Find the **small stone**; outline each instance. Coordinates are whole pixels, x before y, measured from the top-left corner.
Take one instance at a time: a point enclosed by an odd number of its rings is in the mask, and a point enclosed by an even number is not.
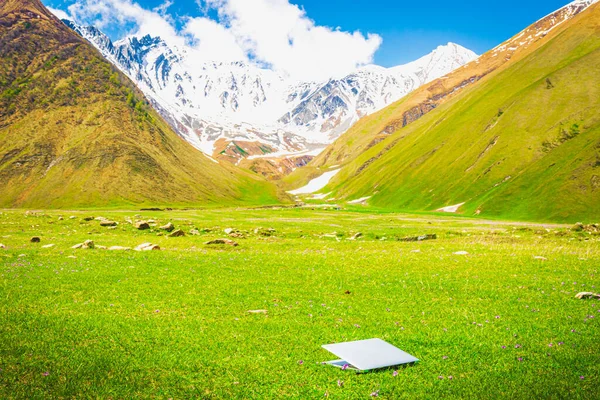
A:
[[[233,233],[234,232],[236,231],[232,228],[226,228],[224,231],[225,234],[229,235]]]
[[[164,230],[168,232],[172,232],[175,228],[173,224],[170,222],[165,225],[160,227],[159,229]]]
[[[268,310],[248,310],[248,313],[253,314],[267,314],[268,312]]]
[[[350,240],[356,240],[364,235],[360,232],[357,232],[357,233],[353,235],[353,236],[348,239]]]
[[[85,221],[90,221],[94,220],[94,217],[86,217],[82,219]]]
[[[18,255],[18,258],[21,258],[26,257],[26,254],[22,254]]]
[[[216,239],[211,241],[205,242],[205,245],[227,245],[234,246],[234,247],[238,246],[238,243],[232,240],[228,239]]]
[[[468,255],[469,253],[465,251],[457,251],[459,252],[455,252],[452,254],[457,255]]]
[[[94,249],[95,247],[95,245],[93,241],[91,240],[85,240],[82,245],[82,249]]]
[[[6,246],[5,245],[0,243],[0,249],[6,249]]]
[[[581,300],[590,299],[600,299],[600,294],[596,294],[591,292],[583,292],[579,293],[575,296],[576,298]]]
[[[100,226],[105,227],[113,227],[118,225],[118,223],[114,221],[107,220],[103,220],[100,222]]]
[[[37,243],[41,242],[41,238],[36,236],[35,236],[30,239],[31,244],[32,243]]]
[[[100,217],[95,217],[94,220],[99,221],[103,221],[107,220],[107,218],[99,216]]]
[[[140,221],[135,223],[135,228],[139,230],[145,230],[150,229],[150,226],[148,222],[144,221]]]
[[[132,249],[129,247],[116,246],[112,246],[107,249],[110,251],[129,251]]]
[[[81,249],[83,247],[83,243],[78,243],[80,244],[77,244],[71,247],[73,249]]]
[[[55,244],[49,244],[42,246],[42,248],[47,249],[47,248],[51,248],[55,246]]]
[[[64,220],[65,219],[61,216],[59,216],[58,219],[60,221]]]
[[[183,237],[185,236],[185,232],[183,230],[179,229],[178,229],[169,234],[169,237]]]
[[[540,256],[535,256],[534,259],[542,261],[546,261],[547,259],[547,258]]]
[[[74,220],[72,219],[76,219],[76,216],[70,216],[69,219]]]
[[[96,244],[95,249],[106,250],[107,248],[106,246],[98,245],[97,246]]]
[[[200,235],[200,232],[196,229],[191,229],[189,233],[194,236]]]
[[[72,256],[67,256],[67,258],[74,259],[76,259],[76,256],[70,255]]]
[[[143,251],[160,250],[160,247],[157,245],[150,243],[143,243],[135,248],[134,250],[137,251]]]
[[[573,231],[579,232],[584,230],[585,228],[584,224],[580,222],[577,222],[572,228]]]

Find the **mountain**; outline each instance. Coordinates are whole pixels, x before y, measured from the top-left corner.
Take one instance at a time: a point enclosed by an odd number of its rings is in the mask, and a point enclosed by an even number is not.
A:
[[[273,203],[278,201],[275,187],[258,177],[229,165],[220,165],[182,140],[152,108],[132,82],[102,57],[100,53],[56,18],[37,0],[3,0],[0,4],[0,141],[0,207],[85,207],[170,204],[169,205],[251,204]]]
[[[347,76],[322,82],[297,82],[266,69],[242,62],[221,63],[198,61],[202,57],[192,48],[182,44],[169,44],[158,37],[129,37],[114,43],[98,29],[79,25],[65,19],[66,24],[97,47],[104,56],[131,78],[152,101],[156,108],[184,138],[207,154],[236,163],[248,156],[261,156],[276,157],[286,154],[314,155],[332,142],[361,118],[392,103],[418,87],[463,65],[477,57],[474,53],[456,44],[441,46],[425,57],[406,65],[388,69],[375,66],[366,66]]]
[[[600,10],[596,0],[580,0],[569,4],[532,25],[511,39],[454,72],[423,87],[391,106],[361,121],[304,168],[288,178],[290,188],[301,187],[311,178],[333,169],[342,168],[323,191],[338,201],[360,201],[376,207],[418,211],[441,210],[465,214],[528,220],[555,221],[596,220],[600,212]]]

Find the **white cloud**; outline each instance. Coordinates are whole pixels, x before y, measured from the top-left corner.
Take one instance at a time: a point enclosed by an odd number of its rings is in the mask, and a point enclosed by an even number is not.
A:
[[[53,8],[48,6],[46,6],[47,9],[58,18],[62,20],[63,19],[71,19],[71,18],[67,13],[62,10]]]
[[[359,32],[347,32],[318,25],[307,16],[304,10],[286,0],[197,0],[200,10],[205,13],[210,9],[217,10],[219,17],[218,21],[203,17],[183,17],[183,28],[178,31],[174,20],[165,12],[172,4],[172,0],[167,0],[160,6],[152,10],[145,9],[132,0],[79,0],[69,7],[69,12],[76,21],[92,24],[101,29],[109,26],[131,24],[135,27],[130,34],[159,36],[171,44],[191,47],[189,54],[190,62],[209,61],[244,61],[250,59],[293,78],[320,80],[349,73],[358,66],[371,63],[374,54],[381,44],[381,37],[374,34],[363,35]]]
[[[225,27],[210,19],[199,17],[189,19],[183,28],[182,33],[188,35],[191,41],[190,45],[198,52],[198,56],[205,60],[229,62],[234,61],[247,61],[247,55],[238,44],[234,35]]]
[[[373,56],[383,40],[378,36],[370,34],[365,37],[359,32],[350,33],[317,25],[307,17],[305,11],[285,0],[206,0],[207,5],[217,9],[221,18],[235,36],[239,45],[247,52],[259,60],[269,64],[276,70],[287,73],[295,77],[322,79],[331,76],[338,76],[348,73],[358,66],[372,62]]]

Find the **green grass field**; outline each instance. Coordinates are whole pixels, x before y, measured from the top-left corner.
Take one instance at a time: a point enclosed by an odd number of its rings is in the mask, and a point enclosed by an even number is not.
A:
[[[426,215],[409,215],[360,210],[333,211],[302,209],[231,209],[158,212],[117,211],[55,212],[2,211],[0,219],[0,275],[0,398],[173,398],[312,398],[365,399],[375,395],[383,398],[598,398],[600,337],[600,301],[574,299],[576,292],[600,290],[600,236],[571,231],[569,226],[539,226]],[[420,358],[415,366],[358,374],[319,364],[333,357],[319,346],[323,344],[379,337]],[[170,221],[186,232],[197,227],[202,235],[173,238],[157,235],[157,228],[140,232],[124,220],[139,214],[160,224]],[[136,246],[146,241],[161,245],[162,251],[144,252],[70,249],[87,238],[102,246]],[[203,245],[208,240],[227,236],[222,231],[229,227],[248,232],[237,247]],[[398,242],[397,237],[437,233],[437,240],[415,243]],[[104,216],[120,223],[116,229],[101,228],[98,221],[83,221],[84,216]],[[256,227],[275,228],[273,237],[254,234]],[[364,236],[357,240],[346,240],[358,231]],[[41,236],[41,243],[30,243],[31,236]],[[267,310],[267,314],[248,314],[257,309]]]

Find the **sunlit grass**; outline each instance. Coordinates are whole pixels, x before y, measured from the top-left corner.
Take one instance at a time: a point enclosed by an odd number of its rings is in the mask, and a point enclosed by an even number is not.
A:
[[[560,227],[535,227],[443,217],[336,211],[238,209],[141,213],[160,224],[170,221],[183,230],[210,228],[199,236],[176,238],[157,236],[158,230],[138,231],[124,221],[138,213],[108,211],[61,213],[49,212],[27,217],[23,211],[5,211],[0,217],[0,242],[7,246],[0,255],[0,398],[112,397],[201,398],[367,398],[374,392],[382,398],[549,398],[592,398],[597,397],[600,302],[575,300],[576,292],[599,290],[598,266],[600,259],[599,238]],[[321,344],[379,337],[422,359],[416,366],[398,369],[359,375],[319,364],[334,357],[320,348]],[[161,252],[110,252],[103,250],[71,250],[70,246],[92,238],[97,245],[133,247],[145,241],[161,245]],[[203,245],[208,240],[226,236],[222,230],[231,227],[247,232],[236,247]],[[115,231],[100,227],[98,221],[82,221],[85,216],[106,216],[121,223]],[[404,244],[394,238],[436,232],[438,240]],[[270,238],[253,234],[256,227],[273,227],[277,232]],[[357,231],[365,235],[357,241],[346,240]],[[41,244],[28,242],[34,234],[42,237]],[[255,309],[267,309],[268,315],[247,313]]]

